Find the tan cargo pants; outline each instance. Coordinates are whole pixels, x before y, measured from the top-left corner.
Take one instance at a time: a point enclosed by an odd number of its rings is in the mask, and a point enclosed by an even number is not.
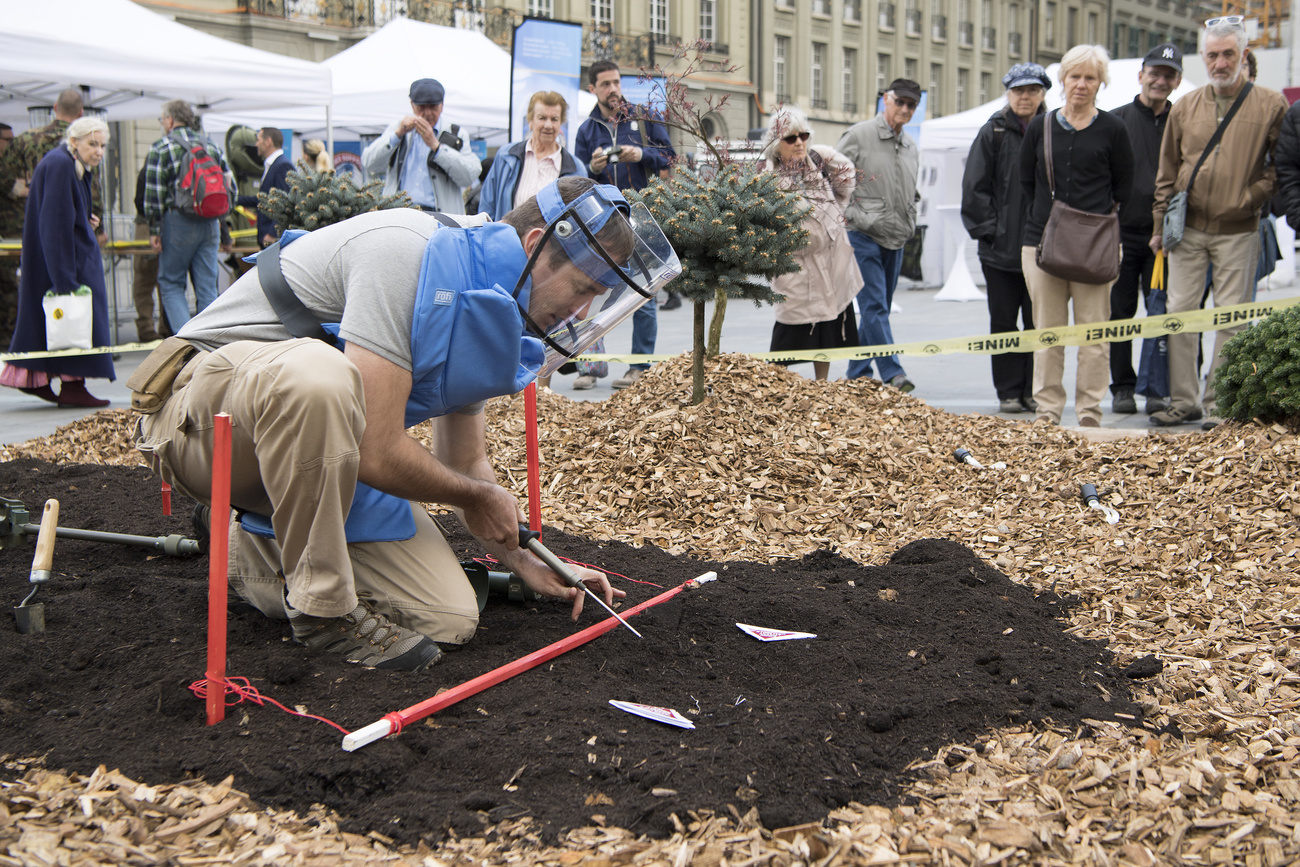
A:
[[[160,476],[179,491],[203,503],[210,503],[214,415],[226,411],[232,422],[231,502],[234,507],[270,516],[276,540],[249,535],[236,525],[230,530],[230,586],[268,616],[285,618],[284,597],[296,609],[318,617],[337,617],[354,610],[359,595],[397,623],[445,643],[463,643],[473,636],[479,615],[475,594],[448,543],[425,510],[413,505],[417,534],[406,541],[347,544],[343,529],[357,481],[360,442],[365,426],[364,396],[358,371],[339,351],[317,340],[301,339],[274,343],[238,342],[192,359],[176,379],[171,396],[159,412],[141,418],[136,444]]]

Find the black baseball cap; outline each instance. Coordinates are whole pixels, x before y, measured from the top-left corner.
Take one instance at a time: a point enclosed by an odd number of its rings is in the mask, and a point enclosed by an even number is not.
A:
[[[1182,59],[1182,51],[1174,43],[1163,43],[1150,50],[1144,58],[1143,67],[1160,66],[1172,68],[1181,74],[1183,71],[1181,63]]]
[[[903,97],[910,98],[919,102],[921,95],[921,89],[918,83],[908,79],[901,78],[893,80],[886,89],[886,92],[892,91],[898,97]]]

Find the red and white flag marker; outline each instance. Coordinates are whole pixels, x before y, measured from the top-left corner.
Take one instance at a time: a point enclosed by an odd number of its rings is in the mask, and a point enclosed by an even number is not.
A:
[[[695,729],[695,724],[674,709],[616,700],[610,700],[609,704],[623,711],[648,719],[687,729]]]
[[[739,623],[735,623],[737,627],[754,638],[765,642],[817,638],[815,634],[810,633],[768,628]]]

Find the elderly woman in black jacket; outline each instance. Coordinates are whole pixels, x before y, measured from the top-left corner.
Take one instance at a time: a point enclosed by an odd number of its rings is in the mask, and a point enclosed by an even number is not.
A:
[[[1041,329],[1068,326],[1072,305],[1075,325],[1108,321],[1110,313],[1110,284],[1087,284],[1056,277],[1038,268],[1035,254],[1052,207],[1052,195],[1047,174],[1044,146],[1045,124],[1053,124],[1052,139],[1056,198],[1076,209],[1101,215],[1127,200],[1132,186],[1134,160],[1126,127],[1121,120],[1095,106],[1097,93],[1108,80],[1108,53],[1101,45],[1081,45],[1071,48],[1061,60],[1059,75],[1064,101],[1063,107],[1035,118],[1028,126],[1021,152],[1021,181],[1028,212],[1022,246],[1022,266],[1032,301],[1036,326]],[[1098,427],[1102,416],[1100,406],[1109,386],[1109,344],[1079,346],[1074,406],[1081,427]],[[1057,345],[1034,352],[1034,399],[1038,404],[1039,420],[1059,425],[1067,397],[1063,384],[1064,346]]]
[[[1021,246],[1025,219],[1020,174],[1020,148],[1029,122],[1044,111],[1043,104],[1051,81],[1043,67],[1035,63],[1017,63],[1003,78],[1008,103],[981,127],[967,157],[963,178],[961,216],[968,233],[978,241],[978,253],[986,284],[991,333],[1018,331],[1018,319],[1026,331],[1034,328],[1031,302],[1021,266]],[[1014,413],[1038,410],[1033,397],[1033,354],[1008,352],[991,356],[993,382],[999,399],[999,412]]]

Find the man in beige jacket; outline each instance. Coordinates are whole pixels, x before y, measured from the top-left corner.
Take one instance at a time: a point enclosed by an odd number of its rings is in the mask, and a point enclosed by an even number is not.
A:
[[[1208,20],[1201,51],[1211,84],[1178,101],[1171,110],[1162,142],[1153,213],[1155,234],[1150,243],[1153,250],[1161,250],[1163,220],[1171,198],[1191,183],[1183,241],[1168,254],[1168,312],[1172,314],[1199,309],[1208,265],[1213,267],[1214,306],[1239,304],[1253,299],[1258,249],[1260,211],[1276,190],[1276,178],[1272,157],[1287,104],[1282,94],[1247,82],[1247,36],[1240,16]],[[1217,331],[1214,356],[1206,380],[1204,397],[1198,402],[1197,353],[1201,333],[1185,332],[1169,336],[1171,408],[1150,416],[1151,423],[1162,427],[1192,423],[1214,413],[1213,378],[1223,344],[1244,327],[1245,323]],[[1221,121],[1245,86],[1250,88],[1215,148],[1207,155],[1192,183],[1192,172]]]

